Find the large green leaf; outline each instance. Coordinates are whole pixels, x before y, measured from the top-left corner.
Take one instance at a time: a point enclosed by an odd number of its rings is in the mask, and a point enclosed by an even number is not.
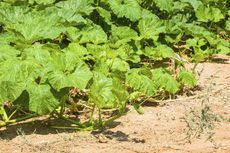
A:
[[[12,32],[4,32],[0,33],[0,44],[4,44],[4,45],[8,44],[8,45],[13,42],[14,43],[16,43],[22,39],[23,39],[23,38]]]
[[[182,2],[186,2],[190,4],[196,11],[197,9],[201,4],[202,6],[202,2],[199,0],[179,0]]]
[[[196,85],[197,81],[195,75],[193,73],[186,70],[182,70],[179,74],[179,80],[183,83],[189,86],[190,87],[194,87]]]
[[[203,5],[200,5],[196,11],[196,17],[197,17],[199,21],[208,22],[210,21],[214,22],[218,22],[222,19],[224,19],[224,15],[222,14],[220,9],[213,7],[209,6],[211,7],[207,7]]]
[[[84,15],[84,14],[88,15],[92,12],[94,8],[91,5],[92,0],[67,0],[65,1],[61,1],[55,4],[55,5],[63,10],[68,10],[73,11],[74,14],[72,15],[79,13]]]
[[[225,55],[230,53],[230,43],[220,43],[217,45],[217,49],[219,52],[217,53],[221,54],[225,54]]]
[[[56,99],[51,91],[51,87],[48,85],[39,85],[31,83],[28,87],[29,99],[29,110],[34,112],[40,115],[44,115],[49,113],[53,111],[59,104],[58,100]]]
[[[79,42],[80,43],[91,43],[91,42],[95,44],[98,44],[107,42],[107,36],[106,34],[100,26],[94,25],[93,26],[89,26],[83,29],[82,30],[81,32],[82,36]]]
[[[94,72],[93,83],[91,87],[90,88],[90,94],[89,92],[90,101],[94,103],[100,108],[107,108],[124,107],[124,104],[128,97],[127,91],[125,89],[120,82],[116,79],[114,79],[107,77],[103,74],[98,72]]]
[[[174,55],[174,51],[169,47],[165,45],[159,45],[155,48],[150,47],[146,47],[144,53],[145,55],[158,60],[161,60],[165,58],[172,58],[176,55]]]
[[[107,10],[101,7],[97,7],[97,10],[101,17],[102,16],[103,17],[107,24],[111,24],[110,20],[111,22],[111,13]]]
[[[30,47],[25,49],[24,51],[26,56],[27,56],[27,59],[35,60],[40,64],[44,66],[47,63],[51,60],[51,56],[49,51],[48,50],[43,48],[43,45],[39,44],[35,44],[31,46]]]
[[[70,26],[72,27],[67,27],[66,30],[66,34],[68,38],[69,39],[73,42],[79,42],[81,35],[81,30],[75,27],[74,27]]]
[[[5,24],[5,25],[17,23],[18,21],[23,19],[24,15],[29,9],[28,7],[18,6],[4,5],[2,2],[0,5],[0,23]]]
[[[74,54],[73,53],[70,57],[67,51],[66,54],[59,54],[53,57],[52,61],[49,63],[48,63],[46,67],[47,77],[49,81],[54,88],[59,91],[61,89],[65,87],[75,87],[81,89],[85,89],[87,85],[89,80],[92,78],[92,74],[90,70],[87,65],[78,58],[76,54],[74,58]]]
[[[207,29],[201,26],[189,23],[183,25],[181,26],[185,29],[185,33],[187,34],[191,34],[195,37],[201,38],[205,38],[212,46],[216,46],[220,41],[223,41],[218,37],[217,36],[217,35],[211,32]]]
[[[36,2],[38,4],[44,4],[45,5],[54,3],[56,0],[29,0],[30,5],[31,4],[34,4]]]
[[[138,35],[137,32],[129,27],[125,26],[121,26],[117,27],[118,26],[112,26],[111,33],[112,31],[112,35],[110,39],[112,43],[116,43],[116,46],[120,46],[121,44],[125,44],[133,39],[134,41],[136,37],[137,38]]]
[[[106,63],[110,69],[114,70],[118,70],[123,72],[127,72],[129,69],[130,68],[128,63],[125,61],[120,59],[120,58],[117,58],[113,59],[108,59]]]
[[[79,61],[80,63],[82,59],[83,61],[85,57],[89,54],[86,48],[76,43],[70,43],[68,47],[63,50],[64,51],[64,55],[61,56],[65,56],[65,71],[74,71],[75,67],[79,64]]]
[[[7,26],[5,27],[10,30],[15,31],[22,35],[25,41],[29,43],[32,43],[39,40],[44,39],[53,39],[59,36],[65,30],[63,26],[58,23],[60,20],[60,18],[54,13],[49,14],[49,15],[44,12],[30,12],[19,19],[14,23],[5,25]]]
[[[142,92],[144,94],[148,96],[152,96],[156,94],[156,88],[154,83],[149,77],[145,75],[140,73],[140,70],[142,69],[132,69],[127,73],[126,78],[126,84],[132,87],[137,91]]]
[[[36,79],[39,76],[41,67],[40,66],[36,61],[32,60],[23,60],[13,59],[9,59],[9,60],[2,62],[0,66],[0,81],[7,81],[18,82],[22,81],[25,82],[27,81]]]
[[[3,60],[4,61],[8,59],[16,58],[16,56],[20,54],[20,51],[19,51],[13,47],[12,47],[8,45],[1,45],[0,50],[0,64]]]
[[[159,68],[152,71],[152,78],[154,82],[158,88],[161,88],[167,91],[172,94],[175,94],[179,89],[179,83],[165,70],[161,68]]]
[[[25,84],[21,82],[16,83],[18,82],[6,81],[0,81],[0,104],[4,103],[2,102],[10,101],[12,102],[13,101],[19,97],[23,90],[25,90]]]
[[[63,25],[74,26],[80,25],[82,24],[86,24],[87,22],[87,20],[83,17],[84,13],[78,12],[77,9],[71,9],[68,7],[49,7],[44,11],[47,15],[52,14],[56,14],[57,17],[60,17],[61,21],[60,21]]]
[[[170,12],[172,10],[173,6],[173,0],[154,0],[154,1],[158,7],[162,10],[167,10],[165,11]]]
[[[141,37],[148,39],[152,38],[153,40],[157,40],[159,36],[159,34],[165,32],[165,27],[162,21],[154,14],[153,14],[150,12],[146,10],[144,12],[143,10],[143,15],[142,19],[139,20],[138,26],[139,32],[140,30]]]
[[[108,2],[110,5],[110,7],[115,14],[119,17],[125,17],[131,20],[132,21],[138,21],[136,20],[140,19],[141,15],[141,7],[139,5],[137,0],[108,0]]]

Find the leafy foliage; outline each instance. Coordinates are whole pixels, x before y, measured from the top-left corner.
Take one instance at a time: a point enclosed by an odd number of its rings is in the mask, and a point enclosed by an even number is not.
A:
[[[230,50],[229,34],[230,30],[230,9],[227,1],[214,0],[64,0],[5,0],[0,2],[0,98],[1,110],[4,111],[4,103],[9,103],[18,109],[23,109],[23,112],[34,113],[38,115],[55,114],[61,117],[70,106],[82,110],[88,109],[92,114],[87,125],[102,123],[100,110],[107,111],[114,108],[116,112],[111,113],[112,119],[117,117],[113,114],[122,115],[127,102],[131,101],[135,109],[142,115],[144,109],[138,104],[133,101],[141,96],[161,98],[157,96],[173,95],[179,92],[184,84],[192,89],[197,84],[195,75],[183,66],[185,61],[189,62],[193,61],[197,63],[204,61],[216,53],[229,54]],[[92,121],[95,115],[95,110],[99,111],[99,121]],[[77,100],[72,103],[71,98]],[[225,37],[221,36],[224,30]],[[77,124],[81,127],[85,126]]]
[[[180,72],[179,76],[179,80],[183,83],[189,86],[190,87],[194,87],[195,86],[197,82],[194,74],[188,71],[184,70]]]

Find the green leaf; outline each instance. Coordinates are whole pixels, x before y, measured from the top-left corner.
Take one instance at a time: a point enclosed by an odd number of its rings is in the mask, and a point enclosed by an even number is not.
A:
[[[112,91],[113,95],[115,95],[118,102],[116,103],[118,103],[118,107],[123,108],[125,107],[126,101],[127,101],[129,96],[127,95],[129,95],[126,89],[126,88],[121,81],[122,80],[120,80],[117,78],[113,77],[113,86]]]
[[[226,55],[230,53],[230,43],[227,45],[220,43],[217,45],[217,49],[219,52],[217,53]]]
[[[40,115],[44,115],[49,113],[55,110],[59,104],[58,100],[55,98],[51,91],[51,87],[48,85],[39,85],[31,83],[29,87],[28,86],[29,98],[30,98],[29,105],[29,110],[34,112]]]
[[[195,75],[193,73],[186,70],[182,70],[179,74],[179,78],[180,82],[189,86],[190,87],[194,87],[197,83],[197,81]]]
[[[17,22],[23,18],[25,13],[30,9],[27,7],[20,6],[4,5],[1,3],[0,6],[0,23],[4,24],[5,25],[12,24]]]
[[[62,9],[55,9],[57,10],[53,9],[53,11],[51,8],[50,13],[56,13],[57,15],[57,16],[61,17],[63,21],[61,22],[65,22],[66,25],[68,22],[68,25],[75,26],[83,24],[87,24],[87,20],[80,14],[76,13],[76,11],[74,10],[68,9],[64,9],[64,8]]]
[[[94,25],[95,26],[90,26],[83,29],[82,30],[81,35],[82,33],[82,36],[79,42],[80,43],[89,43],[91,42],[95,44],[99,44],[107,42],[107,36],[106,34],[100,26]]]
[[[155,48],[150,47],[146,47],[144,51],[144,55],[148,56],[149,57],[157,60],[161,60],[165,58],[172,58],[176,55],[174,55],[174,51],[169,47],[165,45],[159,45]]]
[[[171,19],[167,20],[164,21],[164,24],[166,29],[166,33],[173,34],[175,34],[178,38],[178,36],[182,35],[182,31],[181,26],[185,24],[188,20],[186,16],[182,14],[178,14],[174,16]]]
[[[218,37],[217,36],[216,34],[211,32],[207,29],[201,26],[196,25],[194,24],[188,23],[181,26],[185,29],[186,34],[190,34],[194,36],[195,37],[201,38],[205,38],[210,44],[211,46],[215,46],[221,42],[223,40]]]
[[[164,86],[165,90],[172,94],[176,94],[177,91],[179,91],[179,83],[170,75],[165,75],[163,79],[166,79],[167,81],[165,85]]]
[[[148,96],[152,96],[156,94],[156,89],[155,85],[151,79],[147,76],[143,74],[140,74],[140,69],[131,69],[126,75],[126,84],[130,85],[132,87],[137,91],[142,92],[144,94]]]
[[[39,63],[44,66],[47,63],[51,60],[51,56],[49,51],[43,48],[43,45],[39,44],[37,44],[30,46],[31,47],[25,49],[24,51],[27,57],[27,59],[35,60]]]
[[[162,10],[167,10],[165,11],[170,12],[172,10],[173,6],[173,0],[154,0],[154,1],[158,7]]]
[[[152,71],[152,79],[158,88],[162,88],[169,92],[169,93],[174,94],[179,90],[179,83],[165,70],[161,68],[159,68]]]
[[[144,109],[140,104],[134,103],[132,104],[135,110],[140,114],[144,114]]]
[[[148,39],[150,39],[150,38],[154,40],[157,40],[159,36],[159,34],[165,32],[165,27],[162,21],[160,21],[160,20],[155,14],[149,13],[151,12],[144,10],[146,11],[143,11],[142,19],[139,20],[138,26],[139,32],[140,30],[141,37]]]
[[[126,101],[128,96],[127,93],[127,92],[120,82],[116,79],[114,79],[107,77],[103,74],[98,72],[94,72],[93,83],[91,87],[90,88],[90,94],[89,92],[90,101],[96,104],[97,107],[102,108],[109,108],[124,107],[125,101]]]
[[[63,10],[70,10],[77,14],[77,13],[88,15],[95,9],[91,6],[92,0],[67,0],[65,1],[61,1],[55,4],[55,5]]]
[[[207,7],[203,5],[200,5],[196,11],[196,17],[197,17],[199,21],[206,22],[212,21],[213,22],[218,22],[222,19],[224,19],[224,15],[222,14],[220,9],[213,7]]]
[[[124,0],[126,1],[120,0],[108,0],[108,2],[110,5],[110,7],[115,14],[119,17],[125,17],[131,20],[132,21],[138,21],[136,20],[140,19],[141,15],[141,7],[139,5],[137,0]]]
[[[25,84],[21,82],[4,81],[0,81],[1,86],[0,87],[0,104],[2,104],[2,103],[7,101],[11,101],[11,102],[18,98],[22,92],[25,88]]]
[[[117,58],[113,59],[108,59],[107,62],[106,62],[109,67],[113,70],[118,70],[123,72],[127,72],[129,69],[129,64],[123,60],[120,59],[120,58]]]
[[[66,34],[69,39],[73,42],[74,41],[75,42],[79,42],[81,35],[81,30],[75,27],[69,27],[67,28],[66,29]]]
[[[53,87],[58,91],[61,89],[65,87],[74,87],[78,88],[82,90],[86,88],[87,85],[89,80],[92,78],[92,74],[90,70],[86,64],[77,58],[74,57],[74,54],[73,56],[69,56],[69,54],[66,54],[66,56],[62,54],[55,56],[51,62],[51,63],[48,64],[46,69],[47,75],[47,77],[52,86]],[[69,58],[73,57],[72,58],[72,59]]]
[[[8,59],[12,59],[16,58],[16,56],[20,54],[20,51],[19,51],[13,47],[12,47],[8,45],[1,45],[0,50],[0,64],[3,60],[4,61]]]
[[[225,26],[226,30],[230,31],[230,17],[229,17],[225,24]]]
[[[37,4],[41,4],[46,5],[54,3],[56,0],[29,0],[30,5],[31,4],[34,4],[35,1]]]
[[[157,58],[170,58],[174,57],[174,51],[169,47],[165,45],[158,45],[155,49],[154,47],[155,52],[154,56]]]
[[[202,6],[202,2],[199,0],[179,0],[182,2],[186,2],[190,4],[194,9],[194,10],[198,10],[197,9],[201,4]]]
[[[142,93],[137,91],[130,93],[129,96],[129,102],[133,103],[131,102],[133,102],[142,95]]]
[[[4,44],[4,45],[8,44],[9,45],[11,43],[18,43],[18,41],[21,41],[19,40],[23,38],[17,35],[12,32],[3,32],[1,33],[0,34],[0,44]]]
[[[26,42],[31,43],[43,39],[52,39],[57,38],[63,31],[64,33],[64,28],[63,26],[58,24],[58,23],[60,20],[58,16],[54,13],[48,14],[50,15],[43,13],[45,12],[40,13],[36,12],[31,12],[25,15],[13,24],[8,24],[6,25],[7,29],[14,31],[15,31],[21,34]]]
[[[110,24],[111,18],[111,13],[105,9],[101,7],[97,7],[97,10],[101,17],[102,16],[104,18],[107,24]]]
[[[121,26],[117,27],[118,26],[112,26],[111,33],[112,31],[112,37],[111,35],[110,39],[112,43],[116,43],[117,46],[119,46],[123,44],[125,44],[133,39],[137,38],[138,36],[137,32],[132,29],[129,27],[125,26]]]
[[[27,60],[9,59],[9,60],[2,62],[0,66],[0,80],[3,81],[22,82],[20,81],[24,82],[35,79],[39,76],[41,67],[36,61],[28,59],[29,60]]]
[[[70,43],[68,47],[64,49],[65,54],[66,58],[67,61],[71,60],[75,61],[73,60],[82,59],[83,59],[85,55],[88,55],[89,54],[86,48],[82,46],[77,43]],[[71,61],[70,63],[72,63]]]

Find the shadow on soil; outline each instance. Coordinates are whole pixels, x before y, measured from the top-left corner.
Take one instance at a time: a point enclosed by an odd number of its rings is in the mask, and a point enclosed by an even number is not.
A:
[[[42,118],[40,119],[35,119],[17,123],[10,125],[6,127],[0,127],[0,140],[10,140],[20,135],[29,135],[34,134],[45,135],[50,134],[67,133],[71,133],[78,132],[74,129],[68,129],[54,128],[51,126],[70,127],[72,123],[67,123],[67,122],[60,119],[54,119]],[[114,138],[119,141],[124,141],[128,140],[128,135],[120,131],[115,132],[109,131],[109,129],[114,128],[119,125],[120,125],[120,122],[115,121],[105,128],[103,128],[99,130],[91,132],[91,134],[95,136],[99,134],[103,134],[104,135],[108,138],[110,139]]]
[[[57,119],[48,119],[50,120],[44,119],[38,119],[36,120],[28,121],[24,122],[20,122],[15,124],[10,125],[6,127],[1,127],[0,130],[0,139],[6,140],[10,140],[18,136],[19,135],[23,135],[38,134],[43,135],[52,134],[63,133],[63,132],[67,133],[76,132],[76,130],[72,130],[58,129],[53,128],[50,126],[59,125],[63,122],[63,120]],[[66,125],[67,123],[65,122],[61,125]]]
[[[127,141],[135,143],[145,143],[145,140],[143,139],[137,138],[139,137],[135,138],[129,138],[131,137],[127,134],[119,130],[118,131],[114,131],[110,130],[121,124],[121,122],[116,122],[116,121],[112,123],[112,124],[105,128],[100,130],[94,131],[91,132],[91,133],[94,137],[98,138],[102,135],[108,139],[117,141],[122,142]]]
[[[225,59],[220,57],[215,57],[211,59],[211,63],[212,62],[220,64],[229,64],[229,59]]]
[[[105,129],[94,131],[93,131],[90,133],[96,137],[100,136],[101,135],[102,135],[109,139],[115,139],[117,141],[129,141],[129,136],[121,131],[115,131],[115,132],[108,129],[113,128],[120,124],[120,122],[115,122],[113,123],[108,127]]]
[[[23,122],[19,122],[5,127],[0,127],[0,140],[10,140],[20,135],[29,135],[34,134],[45,135],[49,134],[68,133],[73,133],[78,131],[75,129],[68,128],[68,127],[72,127],[71,123],[65,121],[61,119],[56,118],[52,118],[38,117],[39,118],[34,118]],[[94,132],[90,133],[94,135],[101,133],[105,135],[109,138],[117,138],[117,140],[121,141],[125,141],[128,137],[127,135],[119,131],[114,133],[107,131],[104,130],[114,128],[120,124],[120,122],[115,121],[105,128],[98,130],[98,132]],[[126,112],[130,111],[127,107]],[[53,128],[53,126],[57,127],[58,128]]]

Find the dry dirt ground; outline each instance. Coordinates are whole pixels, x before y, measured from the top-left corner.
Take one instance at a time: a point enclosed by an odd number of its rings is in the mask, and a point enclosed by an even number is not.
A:
[[[169,100],[156,106],[148,104],[145,108],[145,113],[142,115],[137,114],[131,107],[126,115],[117,120],[110,126],[101,131],[85,132],[79,132],[64,130],[57,130],[50,128],[46,125],[44,120],[38,120],[26,122],[0,129],[0,152],[3,153],[108,153],[172,153],[230,153],[230,56],[218,57],[211,63],[203,63],[198,65],[197,71],[200,75],[199,79],[200,91],[194,91],[192,96],[181,95],[175,100]]]

